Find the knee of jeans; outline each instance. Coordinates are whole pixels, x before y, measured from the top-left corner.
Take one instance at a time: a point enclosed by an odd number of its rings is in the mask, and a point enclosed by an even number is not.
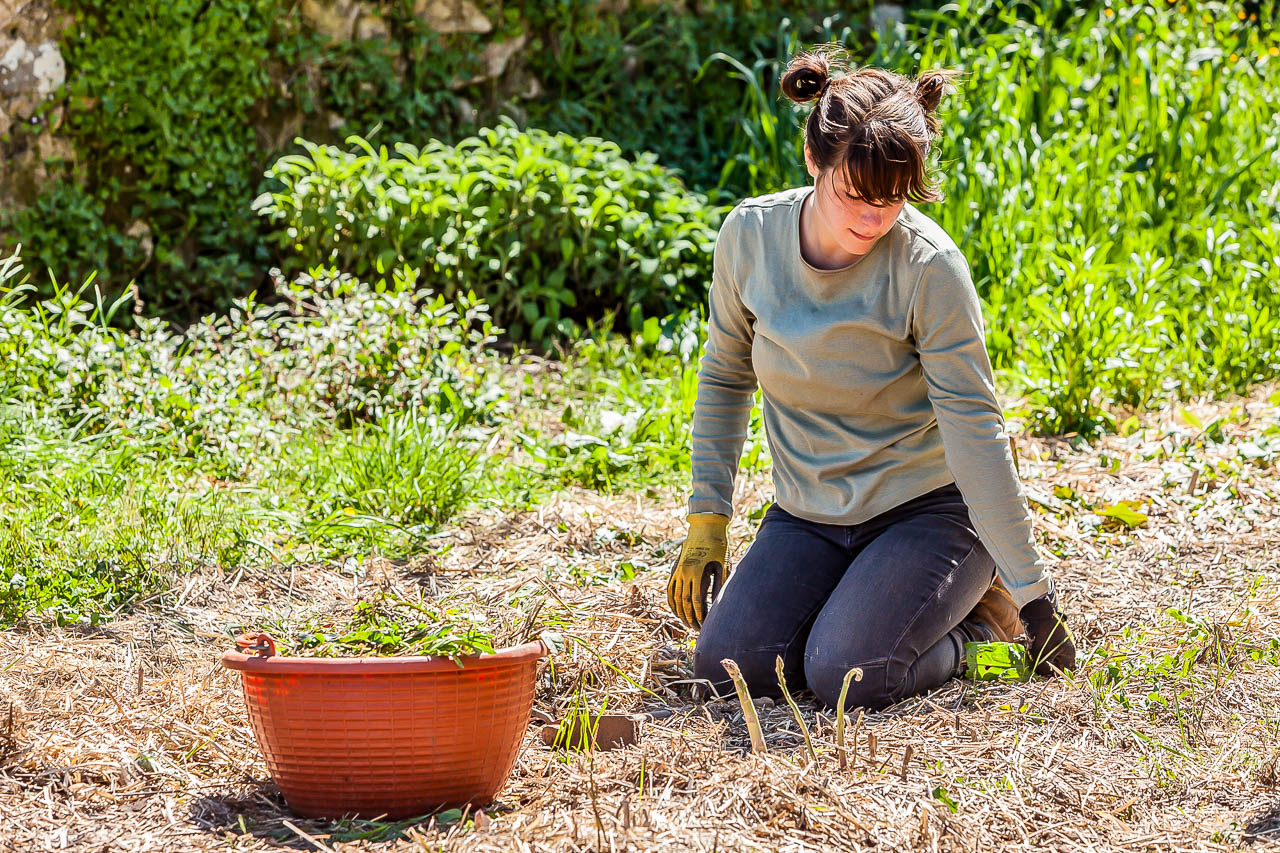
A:
[[[893,702],[885,677],[886,661],[880,660],[847,665],[843,662],[812,653],[805,656],[805,673],[808,686],[825,705],[834,709],[838,707],[846,675],[855,668],[861,672],[850,679],[845,698],[845,709],[860,707],[874,709],[889,705]]]
[[[695,678],[710,680],[719,690],[721,683],[728,684],[729,678],[720,661],[726,657],[733,657],[734,638],[725,635],[724,631],[717,631],[714,622],[705,624],[697,639],[693,655],[693,666]]]
[[[711,682],[722,697],[733,692],[732,682],[721,662],[727,658],[732,659],[738,666],[753,697],[779,695],[774,665],[775,657],[760,651],[748,651],[744,648],[725,641],[725,638],[703,634],[698,638],[693,657],[694,676]]]

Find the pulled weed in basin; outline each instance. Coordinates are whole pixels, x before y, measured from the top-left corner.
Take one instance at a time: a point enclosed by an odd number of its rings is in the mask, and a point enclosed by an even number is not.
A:
[[[350,616],[343,618],[314,618],[298,626],[284,626],[276,636],[280,653],[316,657],[384,656],[446,656],[456,660],[460,657],[494,652],[493,636],[480,628],[481,617],[459,608],[415,601],[381,589],[371,597],[357,602]]]

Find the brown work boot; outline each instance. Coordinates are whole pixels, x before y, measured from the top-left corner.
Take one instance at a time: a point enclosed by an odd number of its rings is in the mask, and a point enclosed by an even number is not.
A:
[[[984,635],[988,642],[1011,642],[1024,633],[1024,627],[1019,615],[1019,611],[1010,594],[997,576],[991,586],[971,612],[962,620],[972,629],[976,629]]]

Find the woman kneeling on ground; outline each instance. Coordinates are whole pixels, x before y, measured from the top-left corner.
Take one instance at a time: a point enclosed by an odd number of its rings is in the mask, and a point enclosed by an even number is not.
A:
[[[941,200],[926,161],[940,126],[935,111],[955,72],[929,71],[914,79],[870,67],[831,77],[834,54],[825,49],[793,58],[782,80],[782,91],[795,102],[817,101],[805,127],[805,159],[815,184],[741,201],[724,219],[715,248],[707,344],[700,365],[692,434],[692,493],[688,507],[689,528],[667,590],[674,613],[701,632],[694,651],[695,673],[725,695],[733,691],[721,660],[734,659],[754,695],[779,695],[774,660],[781,655],[788,685],[806,684],[828,706],[836,705],[846,672],[860,666],[864,677],[850,684],[846,706],[880,708],[964,674],[966,641],[1012,641],[1023,634],[1038,674],[1074,667],[1075,651],[1032,536],[1031,519],[997,400],[979,300],[965,258],[943,229],[910,203]],[[757,382],[763,391],[763,417],[772,458],[775,495],[752,544],[727,583],[727,531],[735,479]]]

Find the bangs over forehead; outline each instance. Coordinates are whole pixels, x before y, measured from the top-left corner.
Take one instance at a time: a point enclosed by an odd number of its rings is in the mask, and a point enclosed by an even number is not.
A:
[[[933,112],[951,73],[934,72],[924,83],[916,85],[899,75],[881,69],[865,68],[851,74],[824,80],[816,97],[817,104],[806,120],[805,140],[816,165],[837,187],[853,198],[881,206],[908,200],[919,203],[940,201],[943,196],[928,167],[928,159],[941,126]],[[812,69],[802,65],[792,73],[793,77]]]
[[[884,123],[873,121],[851,127],[851,137],[846,147],[840,167],[833,171],[843,177],[846,191],[850,196],[875,205],[895,204],[907,199],[917,203],[936,200],[936,190],[928,179],[925,159],[918,144],[907,135]]]

